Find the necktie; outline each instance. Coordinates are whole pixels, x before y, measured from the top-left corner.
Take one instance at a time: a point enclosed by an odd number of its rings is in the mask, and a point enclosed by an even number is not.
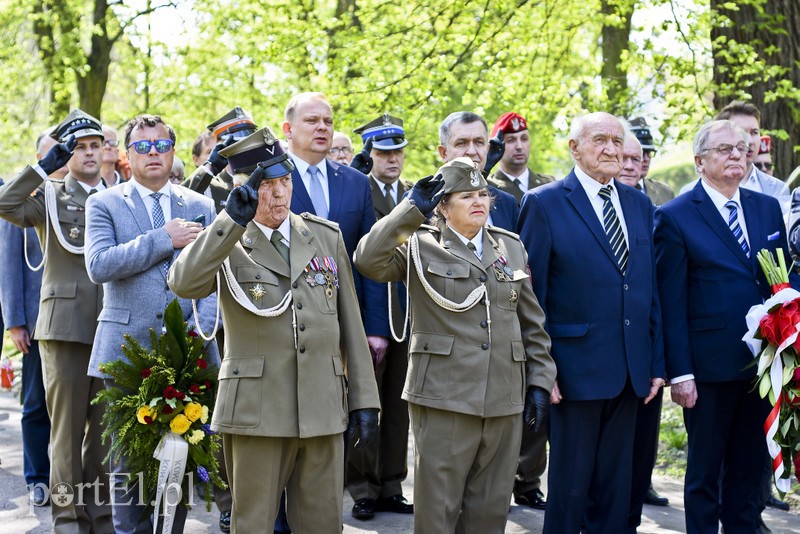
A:
[[[521,181],[517,178],[515,178],[512,183],[518,187],[522,192],[526,192]]]
[[[750,258],[750,249],[738,220],[738,207],[736,202],[731,200],[724,205],[729,209],[730,212],[728,220],[728,225],[737,241],[748,258]]]
[[[315,165],[310,165],[308,168],[308,173],[310,177],[310,197],[316,213],[319,217],[327,218],[329,212],[319,175],[320,171]]]
[[[600,188],[599,194],[604,201],[603,210],[603,221],[606,234],[621,272],[625,275],[628,258],[628,249],[618,216],[614,207],[611,201],[611,186]]]
[[[283,237],[280,231],[276,230],[272,232],[270,240],[273,245],[286,263],[289,264],[289,247],[282,241]]]
[[[393,195],[392,186],[389,184],[384,184],[384,194],[387,201],[389,205],[392,209],[396,206],[396,202]]]
[[[481,259],[481,257],[477,250],[476,245],[472,242],[471,241],[467,243],[467,248],[468,248],[475,254],[478,259]]]
[[[154,200],[152,212],[153,224],[153,228],[155,229],[163,227],[165,223],[164,213],[160,204],[160,199],[163,194],[161,193],[151,193],[150,196]],[[163,260],[162,269],[165,276],[167,275],[170,263],[169,259]]]
[[[89,191],[88,195],[90,196],[98,192],[97,189],[93,188]]]

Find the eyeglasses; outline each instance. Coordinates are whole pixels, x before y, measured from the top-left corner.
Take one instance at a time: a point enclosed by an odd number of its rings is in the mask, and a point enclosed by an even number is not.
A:
[[[655,149],[646,149],[644,150],[643,151],[643,156],[646,156],[651,158],[655,156],[657,152],[657,150]]]
[[[353,154],[353,149],[348,147],[332,147],[329,152],[330,155],[335,157],[339,155],[340,153],[344,155],[348,155]]]
[[[117,140],[104,140],[104,146],[106,146],[114,148],[118,147],[119,143]]]
[[[133,147],[136,152],[140,154],[148,154],[153,146],[158,153],[165,153],[171,150],[175,143],[169,139],[160,139],[155,141],[147,140],[141,140],[129,144],[127,148]]]
[[[746,155],[748,150],[748,145],[743,143],[735,145],[725,144],[721,144],[715,147],[705,149],[701,152],[705,153],[709,151],[715,151],[719,154],[723,156],[729,156],[733,151],[735,147],[741,155]]]
[[[769,162],[754,162],[754,165],[760,170],[765,172],[770,171],[773,169],[773,163]]]

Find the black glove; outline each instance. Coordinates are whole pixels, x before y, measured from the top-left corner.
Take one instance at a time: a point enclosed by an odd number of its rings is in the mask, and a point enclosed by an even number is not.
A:
[[[409,200],[426,216],[437,206],[444,194],[442,190],[445,184],[443,179],[440,175],[435,178],[430,176],[420,179],[413,187],[409,196]]]
[[[369,138],[365,144],[362,151],[356,154],[349,166],[367,175],[369,174],[373,166],[373,161],[370,154],[373,146],[373,139]]]
[[[254,218],[257,211],[258,203],[258,189],[262,180],[263,180],[265,171],[261,166],[257,166],[245,184],[235,188],[230,192],[224,209],[235,223],[244,227]]]
[[[549,417],[550,396],[548,392],[542,388],[536,386],[528,387],[526,394],[523,415],[523,421],[529,430],[537,432],[541,429],[546,427]]]
[[[349,447],[349,443],[358,428],[359,434],[359,438],[354,447],[358,449],[364,448],[376,438],[378,431],[378,408],[367,408],[355,410],[350,412],[348,426],[345,432],[345,445]]]
[[[63,167],[71,158],[76,145],[77,141],[74,135],[70,135],[65,142],[54,145],[48,152],[39,162],[39,166],[48,176]]]
[[[218,174],[224,169],[228,162],[227,158],[218,153],[221,151],[236,142],[238,140],[231,136],[223,141],[216,144],[205,164],[209,165],[211,173],[216,176]]]
[[[497,136],[489,140],[489,148],[483,172],[486,177],[498,162],[502,159],[505,149],[505,144],[503,140],[503,132],[498,130]]]

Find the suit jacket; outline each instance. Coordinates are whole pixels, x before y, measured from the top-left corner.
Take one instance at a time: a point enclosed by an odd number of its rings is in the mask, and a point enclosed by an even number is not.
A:
[[[85,228],[85,205],[88,195],[75,178],[68,174],[63,181],[52,181],[55,188],[57,221],[50,220],[46,227],[46,207],[42,177],[32,167],[26,167],[21,174],[0,189],[0,216],[18,226],[35,228],[41,243],[47,247],[43,273],[40,308],[34,336],[38,340],[56,340],[92,344],[102,304],[102,289],[89,279],[82,254],[73,254],[63,247],[54,233],[53,224],[57,225],[69,245],[80,247],[84,246]]]
[[[369,181],[372,193],[372,199],[376,220],[380,220],[384,216],[391,212],[393,207],[386,198],[384,190],[377,184],[374,178],[370,175]],[[403,179],[398,179],[398,191],[397,198],[399,202],[404,198],[405,194],[413,188],[413,184]]]
[[[482,417],[506,416],[522,412],[526,387],[539,386],[550,392],[555,378],[555,368],[549,353],[549,339],[544,329],[544,315],[530,287],[524,250],[516,234],[489,226],[484,229],[483,252],[481,261],[449,228],[421,227],[426,217],[405,199],[397,208],[377,223],[371,232],[360,241],[355,257],[356,266],[369,277],[386,282],[405,280],[407,267],[407,239],[413,232],[419,237],[421,266],[427,280],[436,292],[453,302],[461,302],[484,281],[488,290],[490,330],[484,301],[463,312],[446,310],[434,302],[426,292],[416,272],[411,273],[408,291],[411,297],[411,327],[409,341],[409,363],[403,396],[408,402]],[[511,274],[501,282],[495,273],[494,265],[502,257]]]
[[[488,179],[489,184],[513,196],[518,204],[521,203],[524,193],[503,171],[498,168]],[[554,181],[554,177],[547,175],[538,174],[529,169],[529,190],[544,184]]]
[[[129,334],[147,348],[150,344],[150,328],[160,335],[162,331],[164,309],[176,297],[167,285],[163,265],[165,258],[173,263],[182,250],[173,248],[171,239],[164,228],[153,229],[149,214],[138,192],[130,181],[118,187],[108,189],[92,196],[87,203],[86,268],[92,281],[104,287],[104,304],[93,346],[88,372],[89,376],[106,377],[98,368],[101,364],[125,358],[120,346],[124,343],[123,334]],[[213,221],[215,214],[212,202],[203,196],[180,186],[172,186],[171,203],[171,217],[190,220],[203,213],[206,221]],[[200,327],[208,333],[213,327],[216,310],[215,296],[198,301]],[[191,302],[183,298],[180,303],[185,321],[192,325],[197,325],[197,318],[193,317]],[[208,362],[217,366],[220,360],[214,341],[209,344]]]
[[[757,182],[761,188],[761,193],[774,197],[778,200],[783,214],[786,215],[790,214],[791,193],[786,183],[779,179],[766,174],[755,167],[754,169]],[[683,186],[678,194],[683,194],[693,190],[700,180],[698,179]],[[747,180],[743,180],[741,188],[748,188]]]
[[[348,411],[379,407],[378,394],[369,350],[352,281],[350,257],[337,226],[329,221],[305,213],[301,216],[290,214],[290,268],[254,222],[249,223],[246,229],[234,223],[225,212],[178,257],[170,272],[169,283],[176,293],[187,298],[202,298],[215,290],[217,274],[224,259],[228,258],[235,281],[251,304],[261,310],[277,305],[287,292],[291,292],[293,307],[275,317],[260,317],[242,307],[233,297],[224,275],[218,291],[226,330],[225,356],[219,375],[219,390],[212,422],[213,429],[224,433],[303,438],[340,433],[347,427]],[[338,268],[339,287],[329,299],[325,294],[325,286],[316,284],[304,269],[313,258],[321,259],[327,256],[334,258]]]
[[[232,178],[226,168],[216,176],[211,175],[202,164],[187,178],[180,184],[213,200],[217,215],[223,210],[227,202],[227,198],[233,187]]]
[[[28,260],[35,266],[41,262],[42,252],[34,228],[21,229],[6,221],[0,221],[0,248],[3,252],[0,262],[0,308],[2,308],[2,318],[6,328],[24,326],[32,336],[38,314],[43,271],[33,271],[26,265],[22,249],[27,251]],[[27,248],[24,243],[23,234],[27,235]]]
[[[488,190],[494,197],[494,203],[490,211],[491,216],[492,226],[498,227],[512,232],[516,232],[519,214],[519,205],[513,196],[494,187],[489,184]]]
[[[752,256],[747,257],[701,184],[655,211],[655,232],[659,288],[662,306],[667,371],[669,379],[693,373],[696,380],[713,382],[748,379],[755,375],[756,367],[747,367],[754,359],[741,337],[747,332],[745,317],[751,306],[758,304],[770,296],[771,290],[759,266],[756,255],[761,249],[775,250],[780,247],[787,251],[787,241],[780,208],[776,199],[740,187],[741,202]]]
[[[565,400],[594,400],[614,398],[621,393],[629,378],[637,395],[644,398],[648,393],[650,377],[664,377],[664,368],[660,312],[655,274],[655,261],[652,234],[654,209],[651,202],[638,191],[615,181],[628,233],[629,257],[625,276],[620,271],[603,227],[573,169],[564,180],[547,184],[525,194],[522,202],[519,229],[520,237],[527,250],[533,288],[546,314],[548,331],[552,339],[552,354],[558,369],[558,383]]]
[[[375,212],[372,200],[372,190],[367,176],[352,168],[326,159],[330,203],[328,219],[338,224],[351,259],[359,239],[369,231],[375,222]],[[356,293],[361,306],[365,330],[368,335],[390,336],[388,324],[388,308],[386,287],[363,276],[354,269],[353,274]],[[304,212],[316,214],[309,195],[297,170],[292,171],[293,187],[291,211],[296,214]]]
[[[649,179],[643,178],[640,183],[644,187],[643,191],[656,207],[664,204],[676,196],[668,184]]]

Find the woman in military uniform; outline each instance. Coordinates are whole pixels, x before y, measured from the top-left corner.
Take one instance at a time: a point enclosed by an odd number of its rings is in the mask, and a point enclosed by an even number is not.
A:
[[[550,340],[544,329],[544,314],[533,293],[528,274],[526,253],[516,234],[485,225],[492,204],[485,179],[471,160],[459,157],[441,167],[435,178],[421,179],[409,196],[384,218],[358,243],[354,263],[363,274],[378,281],[406,281],[411,317],[408,370],[402,398],[408,401],[415,442],[415,533],[477,532],[504,533],[524,422],[536,427],[543,425],[556,372],[549,350]],[[434,226],[424,225],[425,214],[436,208]]]

